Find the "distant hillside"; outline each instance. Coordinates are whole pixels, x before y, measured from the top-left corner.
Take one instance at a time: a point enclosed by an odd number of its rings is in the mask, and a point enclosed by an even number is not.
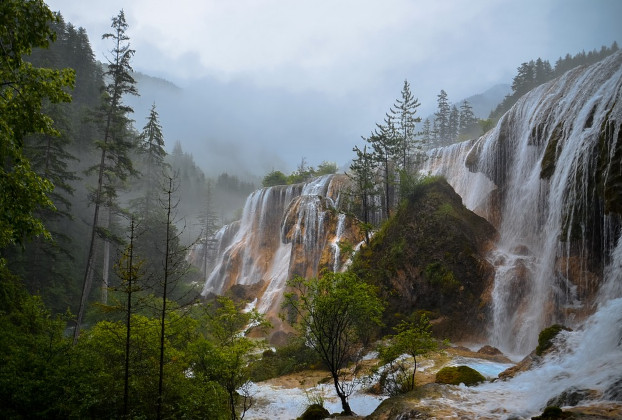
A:
[[[138,85],[139,92],[147,92],[152,93],[152,89],[157,90],[165,89],[169,92],[181,92],[182,89],[173,83],[165,79],[148,75],[144,73],[138,72],[134,72],[133,75]]]
[[[508,84],[499,84],[490,88],[483,93],[471,96],[458,102],[457,105],[461,104],[465,99],[471,104],[475,116],[481,119],[488,118],[489,114],[493,110],[502,102],[506,95],[511,94],[511,86]]]
[[[474,115],[479,119],[485,119],[489,117],[491,111],[503,102],[504,98],[512,92],[510,84],[498,84],[479,94],[476,94],[452,103],[451,106],[455,105],[459,109],[464,100],[468,101],[472,108]],[[424,118],[422,116],[422,120],[429,119],[432,124],[435,118],[435,114],[433,113]]]

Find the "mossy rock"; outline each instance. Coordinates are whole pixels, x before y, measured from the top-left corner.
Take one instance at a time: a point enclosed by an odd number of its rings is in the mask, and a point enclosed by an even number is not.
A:
[[[540,416],[532,417],[532,420],[547,420],[566,419],[572,416],[570,415],[572,414],[563,412],[559,407],[555,406],[550,406],[546,408]]]
[[[477,371],[467,366],[462,365],[460,366],[451,366],[442,368],[436,375],[436,383],[456,385],[463,383],[468,386],[472,386],[485,381],[485,377]]]
[[[559,324],[555,324],[542,330],[539,335],[538,340],[538,345],[536,349],[536,353],[538,356],[542,356],[546,350],[550,349],[553,343],[553,339],[563,330],[569,331],[568,328]]]
[[[465,207],[460,197],[443,178],[425,178],[415,186],[393,215],[372,238],[370,244],[362,248],[354,257],[350,270],[363,279],[377,287],[381,298],[387,303],[383,318],[386,333],[391,333],[393,327],[402,320],[411,318],[415,310],[424,310],[434,313],[432,329],[435,335],[455,341],[478,338],[485,329],[489,313],[488,296],[494,276],[494,268],[484,256],[496,238],[496,230],[491,224]]]
[[[305,411],[297,420],[321,420],[330,417],[330,413],[323,406],[319,404],[311,404]]]

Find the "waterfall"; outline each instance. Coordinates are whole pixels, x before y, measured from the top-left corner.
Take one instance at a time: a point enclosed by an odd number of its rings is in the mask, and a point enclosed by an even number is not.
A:
[[[321,268],[336,269],[342,264],[338,244],[343,239],[355,244],[361,241],[356,229],[352,229],[352,219],[338,211],[341,189],[347,178],[343,175],[326,175],[302,184],[264,188],[253,192],[247,199],[240,221],[222,228],[212,239],[217,245],[215,255],[209,263],[202,294],[223,294],[233,285],[255,286],[258,299],[256,306],[259,312],[275,315],[279,311],[281,298],[285,290],[287,280],[294,275],[309,277],[317,276]]]
[[[594,303],[608,263],[620,259],[620,252],[614,252],[620,228],[619,184],[622,149],[622,51],[594,65],[575,69],[553,81],[540,86],[523,97],[504,115],[495,128],[481,138],[431,151],[422,172],[444,175],[469,208],[489,220],[499,231],[499,240],[489,259],[496,269],[492,309],[491,342],[506,352],[524,354],[535,347],[539,330],[554,322],[577,323]]]

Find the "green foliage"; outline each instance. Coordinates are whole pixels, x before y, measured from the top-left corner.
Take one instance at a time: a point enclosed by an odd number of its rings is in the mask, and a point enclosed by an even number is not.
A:
[[[330,413],[322,405],[318,404],[312,404],[307,408],[301,416],[296,419],[299,420],[321,420],[329,417]]]
[[[42,208],[55,209],[48,196],[52,189],[52,184],[34,171],[24,153],[24,139],[27,134],[36,133],[58,135],[51,118],[41,111],[44,100],[53,103],[68,102],[72,99],[65,89],[74,85],[74,73],[71,69],[58,70],[36,67],[24,60],[34,47],[47,47],[56,37],[48,24],[57,20],[44,2],[40,0],[23,1],[5,0],[0,5],[0,189],[3,193],[0,199],[0,249],[12,244],[22,244],[25,238],[49,235],[41,220],[34,216],[34,212]]]
[[[246,313],[237,308],[231,299],[224,297],[219,297],[214,305],[207,306],[201,318],[202,322],[207,326],[207,335],[191,344],[190,351],[193,360],[192,365],[192,371],[199,378],[217,383],[222,387],[227,395],[228,410],[232,420],[238,419],[238,410],[242,411],[242,417],[252,402],[252,395],[247,392],[250,376],[249,364],[251,354],[261,348],[261,342],[248,338],[241,333],[247,325],[251,325],[255,328],[264,328],[269,325],[257,312],[253,311]]]
[[[285,294],[283,306],[294,315],[295,323],[306,343],[316,351],[333,378],[336,391],[341,400],[343,409],[348,414],[352,413],[346,399],[352,390],[346,388],[343,380],[346,373],[344,369],[347,365],[360,359],[363,346],[369,339],[374,325],[379,326],[383,308],[381,300],[377,297],[375,287],[363,282],[356,276],[350,272],[340,273],[326,272],[322,277],[311,279],[296,277],[288,281],[288,285],[293,291]]]
[[[314,172],[315,176],[319,176],[333,174],[337,173],[338,169],[337,164],[334,162],[323,161],[322,163],[318,165],[318,166]]]
[[[71,379],[67,374],[67,356],[71,343],[63,336],[67,318],[63,316],[53,316],[43,304],[40,297],[28,295],[21,282],[4,271],[0,283],[0,371],[0,410],[5,418],[62,418],[62,405],[66,397],[64,386],[71,386]]]
[[[549,62],[540,58],[527,62],[523,62],[517,69],[517,73],[512,82],[512,94],[506,96],[502,103],[497,106],[490,114],[490,119],[497,120],[517,102],[519,98],[532,89],[556,77],[560,76],[567,71],[581,65],[588,65],[596,62],[614,53],[618,50],[618,44],[614,41],[610,47],[602,46],[599,52],[595,49],[587,53],[584,51],[573,56],[566,54],[564,58],[561,57],[556,61],[554,69]]]
[[[485,377],[475,370],[467,366],[460,365],[462,366],[450,366],[442,368],[436,375],[436,383],[456,385],[463,383],[468,386],[472,386],[485,381]]]
[[[313,349],[305,345],[303,340],[297,337],[290,340],[285,346],[278,348],[274,351],[269,349],[263,352],[261,359],[256,360],[251,362],[249,366],[249,373],[252,381],[258,382],[273,378],[308,369],[315,369],[319,368],[322,362],[317,352]]]
[[[263,187],[270,187],[280,185],[290,185],[305,182],[314,177],[333,174],[337,172],[338,169],[336,163],[324,161],[315,169],[311,166],[308,166],[305,159],[303,158],[298,168],[289,175],[286,175],[282,172],[277,170],[273,170],[263,177],[262,184]]]
[[[3,272],[0,284],[0,356],[0,410],[6,418],[76,419],[81,418],[121,418],[123,414],[123,396],[126,325],[121,321],[101,321],[86,331],[74,347],[64,331],[68,316],[52,316],[39,297],[29,295],[20,283],[8,273]],[[166,329],[164,361],[163,418],[198,418],[221,419],[233,418],[227,403],[231,394],[223,385],[232,378],[240,378],[234,372],[244,371],[251,350],[257,348],[257,344],[239,334],[238,327],[255,315],[241,314],[227,302],[221,308],[213,312],[210,321],[169,311],[166,321]],[[160,319],[133,314],[129,360],[129,418],[155,418],[160,356]]]
[[[440,288],[440,291],[444,294],[449,294],[458,290],[461,284],[455,277],[453,272],[441,262],[435,262],[427,265],[424,271],[426,278],[433,284]]]
[[[276,170],[273,170],[264,177],[262,183],[262,187],[270,187],[280,185],[288,185],[288,180],[287,176],[280,171]]]
[[[568,330],[568,328],[563,326],[559,324],[555,324],[544,329],[539,333],[538,340],[538,345],[536,348],[536,355],[540,356],[553,345],[553,339],[563,330]]]
[[[495,125],[495,120],[490,118],[486,119],[480,119],[479,118],[478,123],[481,129],[481,133],[484,134],[491,130]]]
[[[431,326],[427,315],[422,314],[417,322],[411,322],[403,321],[394,328],[395,335],[386,337],[389,341],[389,345],[383,345],[378,348],[379,357],[382,363],[389,366],[387,371],[390,376],[385,376],[383,389],[391,395],[395,395],[413,390],[415,386],[415,375],[417,367],[417,356],[425,355],[431,352],[436,352],[439,348],[437,340],[432,337]],[[412,356],[414,364],[411,375],[409,367],[401,357],[405,354]]]

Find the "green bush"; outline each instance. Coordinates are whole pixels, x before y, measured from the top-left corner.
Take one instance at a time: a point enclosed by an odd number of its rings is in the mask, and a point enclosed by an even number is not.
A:
[[[568,328],[563,326],[559,324],[555,324],[542,330],[539,335],[538,340],[538,345],[536,349],[536,355],[540,356],[548,349],[552,346],[552,340],[563,330],[569,330]]]
[[[321,363],[317,353],[312,349],[304,345],[302,340],[295,338],[289,342],[286,346],[279,348],[275,351],[271,350],[264,351],[262,358],[251,363],[249,367],[251,379],[256,382],[263,381],[272,378],[308,369],[315,369],[319,367]]]
[[[450,366],[442,368],[436,375],[435,383],[458,385],[462,383],[468,386],[475,385],[486,380],[484,376],[474,369],[467,366]]]
[[[311,404],[305,411],[297,420],[321,420],[329,417],[330,413],[320,404]]]

